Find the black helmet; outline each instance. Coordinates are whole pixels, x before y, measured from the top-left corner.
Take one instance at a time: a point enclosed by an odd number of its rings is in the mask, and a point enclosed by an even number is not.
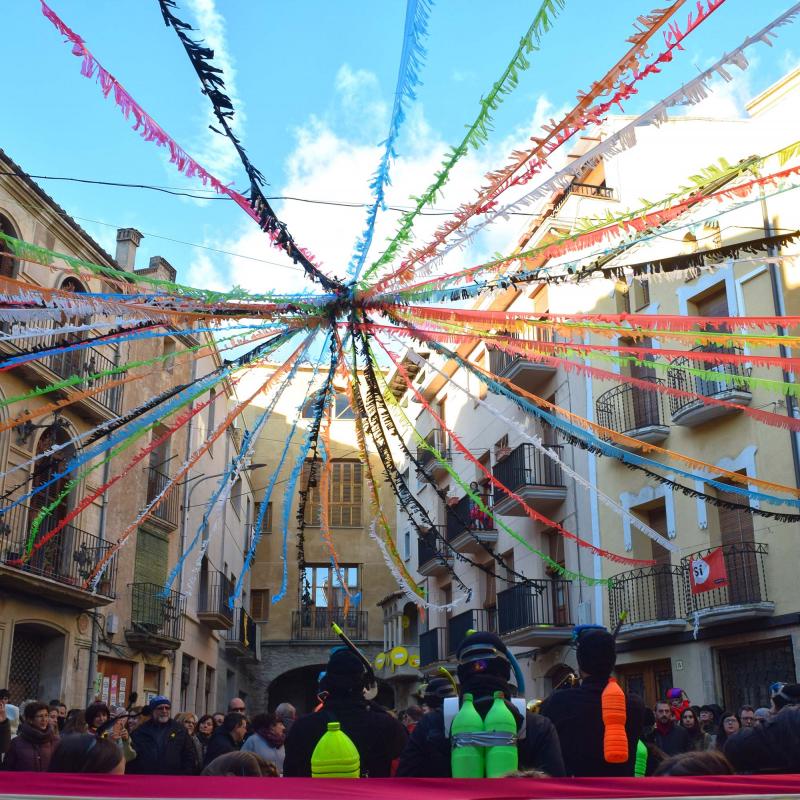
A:
[[[511,670],[508,648],[497,635],[489,632],[474,632],[465,637],[457,650],[459,682],[463,684],[470,676],[481,674],[486,674],[498,677],[505,681],[510,680]]]
[[[423,688],[423,702],[431,708],[436,708],[441,707],[445,698],[456,696],[456,692],[450,680],[442,677],[435,677],[428,682]]]

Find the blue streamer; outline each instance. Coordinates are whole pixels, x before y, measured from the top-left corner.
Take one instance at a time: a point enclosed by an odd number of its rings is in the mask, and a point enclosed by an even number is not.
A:
[[[327,405],[330,401],[330,391],[336,366],[335,354],[331,360],[331,364],[323,386],[316,393],[316,398],[313,405],[314,409],[314,417],[306,436],[289,478],[284,495],[282,522],[282,548],[283,570],[281,587],[271,600],[272,604],[279,602],[285,596],[288,585],[288,536],[289,516],[291,508],[291,499],[295,491],[303,466],[315,440],[320,421]]]
[[[38,360],[49,355],[82,350],[104,345],[111,345],[127,341],[154,338],[162,338],[176,335],[176,329],[172,329],[165,331],[154,331],[146,330],[136,333],[115,337],[106,341],[96,341],[76,342],[62,346],[58,346],[33,353],[26,353],[0,362],[0,368],[4,369],[34,360]],[[285,326],[284,322],[275,322],[256,325],[227,325],[223,327],[218,326],[206,328],[187,328],[183,330],[189,334],[203,333],[223,333],[227,331],[239,329],[246,330],[270,330]]]
[[[189,397],[199,396],[208,388],[221,381],[244,365],[234,362],[218,372],[214,372],[183,390],[164,405],[147,413],[143,417],[124,426],[107,438],[105,442],[95,445],[69,461],[62,472],[53,474],[50,479],[0,509],[1,516],[74,471],[92,459],[143,428],[169,415]],[[265,355],[281,346],[293,332],[288,332],[271,343],[271,347],[265,350]]]
[[[303,411],[308,393],[308,391],[298,409],[297,414],[285,441],[283,449],[277,465],[271,477],[259,507],[253,538],[245,558],[242,572],[237,581],[234,591],[228,602],[229,608],[233,608],[235,603],[242,591],[244,580],[251,567],[261,536],[263,522],[280,472],[284,464]],[[288,540],[287,531],[285,528],[282,545],[283,565],[283,574],[282,585],[286,585],[288,581],[288,567],[287,562]],[[308,384],[309,389],[318,374],[321,361],[316,359]],[[327,333],[323,348],[324,348],[331,333]]]
[[[604,441],[593,434],[546,411],[516,394],[508,388],[477,370],[454,352],[434,341],[426,339],[426,343],[441,354],[453,360],[465,369],[472,372],[492,390],[509,398],[525,411],[537,417],[553,427],[564,431],[568,434],[586,441],[606,455],[636,466],[645,466],[651,469],[665,470],[693,481],[699,476],[677,467],[667,465],[625,450],[609,442]],[[753,498],[773,504],[784,504],[800,508],[800,499],[782,498],[745,488],[736,484],[722,483],[710,477],[703,477],[704,482],[722,491],[740,495],[748,499]]]
[[[398,157],[395,148],[400,128],[406,117],[406,105],[417,98],[413,89],[420,84],[418,73],[423,63],[426,51],[421,42],[427,31],[427,22],[433,0],[407,0],[403,42],[388,136],[383,143],[384,151],[370,185],[375,202],[368,209],[366,227],[355,246],[354,253],[348,266],[348,272],[353,272],[353,283],[357,280],[364,264],[373,239],[376,219],[379,208],[385,210],[385,188],[391,183],[389,174],[390,162]]]

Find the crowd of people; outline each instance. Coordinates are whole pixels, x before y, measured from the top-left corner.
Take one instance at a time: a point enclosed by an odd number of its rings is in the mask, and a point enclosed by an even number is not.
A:
[[[598,777],[800,772],[800,685],[779,683],[770,687],[771,707],[724,710],[718,705],[695,706],[681,689],[672,689],[650,709],[635,694],[623,695],[624,710],[617,718],[626,750],[612,757],[604,743],[606,727],[612,723],[605,700],[616,660],[614,637],[602,627],[586,626],[576,632],[576,654],[580,675],[540,703],[515,700],[521,677],[512,654],[495,634],[471,631],[459,648],[457,676],[435,677],[424,686],[420,704],[396,713],[374,702],[374,679],[364,658],[350,647],[335,648],[319,683],[319,704],[313,713],[298,717],[290,703],[280,704],[274,712],[251,714],[243,698],[232,698],[226,711],[198,717],[191,712],[174,713],[168,697],[156,696],[145,705],[125,708],[95,701],[88,708],[68,710],[58,699],[47,704],[32,699],[18,708],[10,704],[8,691],[0,690],[0,755],[3,770],[64,772],[277,777],[309,777],[319,774],[315,761],[325,736],[344,734],[355,752],[357,777],[452,777],[457,749],[465,745],[475,751],[497,744],[516,750],[510,775],[520,777]],[[512,715],[512,734],[454,734],[453,712],[469,704],[485,720],[499,701]]]

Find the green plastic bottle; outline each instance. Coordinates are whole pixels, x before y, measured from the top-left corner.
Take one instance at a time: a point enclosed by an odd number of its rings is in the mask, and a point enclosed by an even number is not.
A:
[[[638,740],[637,745],[635,761],[635,777],[644,777],[646,773],[648,758],[648,751],[646,745],[642,740]]]
[[[515,744],[508,745],[495,745],[486,748],[486,758],[485,769],[486,777],[491,778],[501,777],[518,769],[518,752]],[[505,703],[503,692],[497,691],[494,694],[494,701],[484,720],[484,730],[488,732],[501,732],[514,735],[517,731],[516,719]]]
[[[451,774],[453,778],[484,778],[484,748],[476,745],[466,745],[459,747],[453,746],[451,753]],[[473,705],[473,694],[465,693],[463,698],[460,710],[453,720],[450,731],[451,740],[455,734],[467,734],[480,732],[484,731],[484,721]]]
[[[328,722],[327,731],[321,738],[314,749],[311,760],[312,778],[360,778],[360,755],[352,740],[340,728],[340,722]]]

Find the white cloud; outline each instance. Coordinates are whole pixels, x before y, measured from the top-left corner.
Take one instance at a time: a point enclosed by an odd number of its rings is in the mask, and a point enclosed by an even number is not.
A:
[[[311,116],[295,133],[295,147],[286,159],[286,181],[277,194],[313,199],[363,203],[371,201],[369,183],[381,154],[380,146],[364,143],[363,132],[355,132],[343,121],[343,113],[358,112],[360,101],[367,103],[365,114],[375,119],[382,114],[371,98],[377,90],[377,79],[365,70],[352,71],[346,64],[336,73],[334,106],[325,117]],[[275,208],[299,244],[311,250],[326,273],[344,278],[355,242],[365,226],[366,209],[286,201]],[[418,104],[412,107],[399,146],[400,156],[391,168],[392,183],[387,190],[387,205],[410,207],[409,196],[423,193],[433,179],[450,144],[428,125],[422,105]],[[505,163],[511,150],[525,145],[551,116],[559,117],[564,109],[554,109],[546,96],[539,97],[529,120],[499,142],[490,143],[477,153],[471,152],[458,163],[433,209],[451,210],[475,197],[475,190],[483,185],[485,173]],[[214,280],[226,286],[238,284],[252,291],[318,291],[300,272],[229,257],[214,270]],[[480,235],[465,253],[453,252],[442,267],[449,272],[484,260],[496,251],[510,252],[524,227],[527,218],[515,215],[508,221],[498,220]],[[269,246],[264,235],[244,219],[241,228],[225,241],[205,242],[215,247],[275,262],[287,263],[284,255]],[[400,212],[389,211],[379,214],[367,267],[378,257],[397,228]],[[421,215],[413,228],[416,244],[425,244],[448,216]],[[209,277],[210,261],[203,257],[192,267],[198,278]],[[528,186],[511,190],[506,194],[518,196],[545,179],[546,173]],[[383,128],[370,141],[382,140],[388,119],[383,119]]]
[[[226,94],[230,97],[235,109],[233,128],[238,137],[242,139],[246,120],[243,104],[237,93],[236,82],[236,69],[227,47],[225,24],[224,17],[217,11],[214,0],[188,0],[187,4],[196,17],[196,31],[189,33],[194,38],[203,40],[205,44],[214,50],[214,66],[222,69]],[[190,151],[199,163],[225,182],[230,181],[234,176],[239,165],[239,158],[233,146],[226,137],[219,135],[208,129],[208,125],[212,124],[219,129],[219,125],[207,98],[202,95],[201,99],[207,108],[202,112],[202,132],[192,144]]]

